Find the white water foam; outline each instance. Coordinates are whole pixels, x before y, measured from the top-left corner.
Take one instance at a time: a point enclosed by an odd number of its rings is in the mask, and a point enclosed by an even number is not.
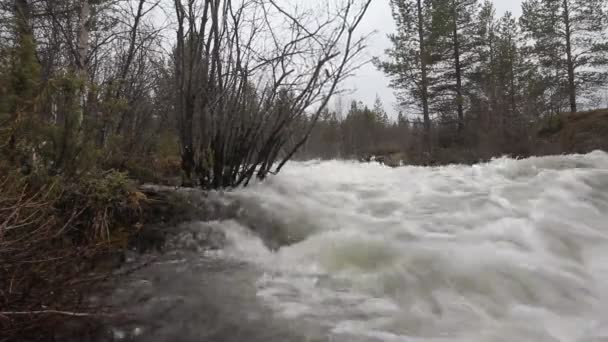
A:
[[[221,222],[231,243],[224,254],[256,265],[264,271],[258,282],[258,296],[281,317],[323,326],[334,341],[608,341],[608,154],[599,151],[584,155],[558,156],[516,160],[501,158],[486,164],[467,166],[389,168],[381,165],[339,161],[292,163],[278,176],[228,195],[242,202],[258,205],[267,214],[280,219],[282,229],[298,242],[271,252],[256,236],[234,222]]]

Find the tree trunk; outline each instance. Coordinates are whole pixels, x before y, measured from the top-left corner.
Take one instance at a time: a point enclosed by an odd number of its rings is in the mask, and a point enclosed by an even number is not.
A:
[[[510,72],[509,76],[510,96],[511,114],[514,115],[517,110],[517,106],[516,95],[517,92],[515,84],[515,58],[511,40],[509,37],[509,58]]]
[[[71,134],[76,139],[70,143],[74,144],[78,144],[81,142],[80,131],[85,115],[88,92],[87,81],[88,83],[88,72],[87,57],[89,49],[89,30],[90,8],[89,0],[80,0],[80,9],[78,25],[77,40],[77,53],[75,67],[76,65],[76,74],[81,83],[79,91],[77,95],[79,109],[74,124],[70,126],[73,130],[73,133],[64,132],[64,134]]]
[[[457,104],[458,126],[457,128],[459,133],[462,133],[464,126],[464,111],[463,106],[462,83],[462,75],[460,55],[460,45],[458,31],[458,25],[457,21],[458,13],[456,6],[456,2],[457,1],[453,0],[452,5],[453,27],[453,39],[454,57],[454,61],[456,81],[456,100]]]
[[[124,92],[125,82],[136,52],[137,38],[138,28],[144,14],[144,8],[145,0],[139,0],[137,12],[134,18],[134,22],[130,32],[129,45],[126,56],[122,64],[114,97],[117,99],[121,96],[119,95]],[[121,134],[126,124],[128,112],[126,111],[122,111],[118,124],[115,131],[115,134]]]
[[[186,95],[185,98],[182,115],[183,125],[181,128],[180,133],[182,149],[182,169],[185,175],[184,186],[192,186],[194,177],[193,173],[195,166],[195,159],[193,135],[194,100],[194,96],[190,96]]]
[[[569,11],[568,0],[563,0],[564,11],[563,13],[565,28],[565,32],[567,61],[568,83],[568,91],[570,104],[570,108],[571,112],[576,113],[577,111],[576,94],[575,73],[575,69],[572,55],[571,38],[571,27]]]
[[[498,78],[496,73],[494,44],[493,37],[494,39],[493,33],[490,33],[489,42],[489,53],[490,63],[489,65],[491,78],[490,82],[491,92],[491,98],[489,102],[490,111],[488,110],[487,118],[488,122],[488,128],[492,127],[495,123],[496,118],[495,117],[497,113],[498,109],[497,80]]]
[[[420,53],[421,73],[421,78],[422,78],[420,87],[421,93],[423,111],[424,129],[423,139],[424,147],[429,154],[432,153],[432,150],[430,134],[431,126],[429,110],[428,95],[428,86],[427,54],[424,36],[424,21],[422,7],[422,0],[417,0],[418,20],[418,29]]]
[[[88,51],[88,43],[89,37],[88,22],[90,14],[90,5],[88,0],[81,0],[80,12],[79,17],[78,26],[77,49],[77,57],[76,66],[79,72],[85,72],[86,68],[86,59]]]
[[[183,173],[182,185],[187,186],[192,186],[195,161],[193,135],[194,98],[191,92],[191,88],[185,77],[193,78],[192,74],[187,75],[186,64],[185,60],[189,60],[189,63],[193,63],[192,58],[186,58],[186,40],[184,26],[184,16],[183,9],[178,1],[175,1],[175,5],[178,22],[175,55],[174,59],[175,67],[176,104],[177,120],[180,143],[181,155],[181,166]]]
[[[16,14],[17,22],[17,30],[19,35],[27,35],[31,34],[31,27],[30,21],[31,13],[30,8],[26,0],[15,0],[14,5]]]

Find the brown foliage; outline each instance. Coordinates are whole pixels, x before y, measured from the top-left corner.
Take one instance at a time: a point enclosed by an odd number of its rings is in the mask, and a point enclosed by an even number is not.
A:
[[[103,263],[115,255],[118,246],[126,246],[125,240],[138,228],[140,202],[145,201],[145,195],[129,190],[121,177],[112,172],[67,184],[61,179],[48,180],[41,186],[33,179],[0,167],[0,257],[0,341],[48,340],[52,336],[62,333],[68,324],[76,322],[83,327],[90,318],[104,314],[104,308],[92,304],[88,299],[90,294],[100,290],[110,270],[104,268]]]

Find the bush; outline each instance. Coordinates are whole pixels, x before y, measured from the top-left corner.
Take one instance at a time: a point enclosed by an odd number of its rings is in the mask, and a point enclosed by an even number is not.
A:
[[[115,255],[117,250],[126,247],[128,238],[140,229],[140,205],[147,198],[136,190],[124,173],[112,171],[91,173],[77,180],[58,177],[25,176],[4,164],[0,168],[0,300],[0,340],[15,340],[22,341],[47,339],[59,332],[66,322],[86,319],[104,312],[87,301],[88,295],[100,289],[110,270],[98,268],[102,262]]]

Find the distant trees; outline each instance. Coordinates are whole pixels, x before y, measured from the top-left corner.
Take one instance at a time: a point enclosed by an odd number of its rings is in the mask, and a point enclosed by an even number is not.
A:
[[[456,123],[457,131],[461,134],[465,126],[466,88],[468,81],[467,75],[473,64],[473,55],[472,51],[474,42],[472,33],[477,4],[477,0],[391,0],[394,19],[397,25],[397,32],[389,36],[393,46],[387,50],[387,60],[378,59],[376,63],[392,80],[392,85],[397,91],[400,99],[405,106],[414,104],[421,109],[424,124],[423,145],[428,154],[431,150],[432,143],[431,134],[432,120],[440,120],[447,124]]]
[[[410,117],[421,110],[424,123],[423,137],[419,144],[423,150],[432,151],[433,147],[483,150],[484,156],[499,153],[518,153],[529,136],[530,123],[543,117],[566,110],[575,112],[591,100],[585,96],[606,85],[608,66],[607,16],[608,0],[528,0],[523,3],[523,13],[519,21],[508,12],[498,19],[492,3],[487,0],[481,4],[475,0],[390,0],[397,31],[389,37],[392,43],[384,59],[377,59],[377,64],[391,79],[404,111]]]
[[[380,99],[376,98],[373,109],[360,102],[352,101],[349,109],[342,118],[336,111],[326,110],[319,120],[307,142],[296,156],[302,159],[313,158],[332,159],[336,158],[353,159],[363,159],[372,155],[399,155],[399,158],[403,157],[403,152],[409,148],[408,141],[410,123],[405,119],[395,122],[389,118]]]
[[[510,12],[506,12],[502,17],[496,19],[494,8],[491,2],[486,1],[480,10],[475,31],[475,64],[469,75],[471,88],[469,96],[472,105],[470,116],[477,129],[493,132],[492,142],[506,147],[509,134],[514,130],[516,125],[526,125],[524,116],[530,114],[524,105],[527,99],[534,96],[529,90],[526,73],[532,70],[526,64],[518,46],[519,31],[515,19]]]
[[[522,16],[520,21],[524,36],[530,43],[526,48],[533,56],[547,78],[551,77],[555,93],[567,96],[570,112],[576,112],[578,108],[578,96],[588,88],[604,84],[607,76],[605,67],[608,62],[608,47],[606,37],[606,28],[608,27],[607,4],[606,0],[527,0],[522,5]]]

